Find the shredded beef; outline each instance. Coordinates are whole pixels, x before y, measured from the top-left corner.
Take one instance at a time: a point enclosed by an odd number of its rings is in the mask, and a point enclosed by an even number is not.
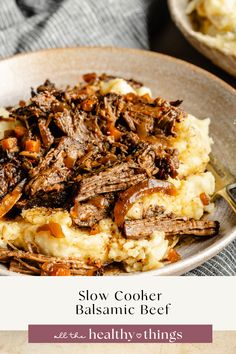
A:
[[[179,218],[172,215],[171,217],[160,217],[160,216],[138,220],[126,220],[124,226],[124,231],[127,238],[137,239],[144,238],[149,236],[155,231],[164,231],[166,236],[181,235],[211,236],[213,236],[217,234],[219,230],[219,222],[215,221],[205,220],[198,220],[183,218]]]
[[[96,196],[91,198],[84,202],[76,202],[74,206],[71,210],[71,214],[76,225],[83,227],[92,227],[99,221],[109,216],[109,211],[110,213],[114,201],[114,197],[112,193],[109,193],[104,196]]]
[[[62,183],[61,184],[55,185],[54,184],[54,189],[45,191],[41,190],[36,193],[36,194],[29,198],[25,197],[25,199],[21,199],[16,205],[17,208],[21,210],[22,209],[30,209],[34,207],[58,208],[68,209],[72,206],[71,196],[74,192],[72,187],[71,186],[67,187]]]
[[[39,191],[50,192],[54,190],[60,191],[60,184],[67,181],[71,173],[71,169],[66,164],[66,158],[69,156],[76,161],[78,157],[82,154],[82,150],[81,145],[72,139],[63,137],[60,141],[57,147],[50,150],[42,161],[37,167],[33,168],[30,172],[32,178],[30,180],[26,187],[26,193],[32,196],[39,192]]]
[[[21,124],[20,128],[5,132],[5,137],[0,143],[0,199],[11,192],[20,181],[26,180],[20,198],[14,205],[14,211],[37,206],[43,206],[51,208],[62,208],[69,211],[75,225],[82,227],[93,227],[102,219],[113,216],[114,206],[119,197],[119,193],[150,179],[155,180],[164,180],[177,177],[179,164],[177,150],[171,148],[170,138],[177,135],[179,122],[185,118],[185,114],[179,107],[181,101],[168,102],[160,98],[152,99],[149,95],[139,96],[133,93],[119,95],[115,93],[100,94],[100,80],[107,81],[113,78],[104,74],[99,77],[93,73],[84,75],[84,82],[74,87],[59,89],[48,80],[31,93],[31,98],[28,103],[21,102],[18,108],[9,108],[10,118]],[[213,235],[217,232],[219,224],[212,222],[177,219],[173,217],[161,217],[150,212],[141,220],[125,221],[124,230],[126,237],[137,238],[148,236],[155,229],[165,231],[166,235],[177,234]],[[130,79],[129,83],[134,88],[141,87],[140,83]]]
[[[140,182],[146,178],[145,172],[141,170],[133,164],[125,163],[121,164],[108,169],[90,177],[83,178],[80,184],[79,192],[76,198],[76,201],[80,201],[85,200],[89,198],[98,194],[102,194],[106,193],[115,192],[127,189],[132,185]]]
[[[33,106],[35,106],[44,113],[51,112],[53,107],[51,107],[57,103],[57,100],[55,96],[51,93],[47,91],[43,91],[45,92],[39,92],[38,94],[31,98],[31,103],[32,101]]]
[[[45,207],[52,210],[58,208],[65,210],[70,214],[74,227],[87,228],[91,236],[101,232],[101,219],[112,218],[116,226],[124,237],[137,240],[150,237],[153,231],[163,231],[166,238],[176,235],[213,236],[220,230],[218,221],[197,220],[180,217],[173,214],[168,214],[162,206],[151,206],[140,216],[140,220],[127,220],[128,212],[136,202],[141,204],[146,196],[158,193],[174,196],[177,191],[168,178],[177,178],[179,165],[178,151],[171,147],[173,137],[178,135],[178,125],[187,115],[179,108],[181,101],[168,102],[160,98],[153,99],[147,94],[140,97],[133,93],[122,95],[114,93],[102,94],[100,90],[100,81],[109,81],[115,77],[104,74],[100,76],[94,73],[83,75],[84,82],[72,87],[60,89],[47,80],[35,90],[32,89],[30,101],[20,101],[17,108],[9,107],[9,121],[17,123],[16,127],[4,132],[4,139],[0,140],[0,216],[13,220],[21,214],[22,210],[37,207]],[[10,270],[26,274],[45,275],[101,275],[103,271],[99,260],[94,263],[90,258],[85,262],[75,258],[59,258],[42,255],[38,246],[33,242],[26,242],[27,252],[19,250],[8,242],[8,248],[0,248],[0,261],[8,264]],[[141,83],[131,79],[127,81],[134,89],[141,87]],[[171,248],[172,258],[175,262],[180,257]]]
[[[51,81],[47,79],[44,83],[44,84],[41,85],[37,87],[37,93],[38,93],[46,91],[50,91],[48,92],[55,90],[56,88],[55,89],[55,84],[51,82]]]
[[[44,119],[40,119],[38,123],[39,130],[43,144],[46,147],[44,148],[48,148],[53,144],[54,140],[54,137],[51,132]]]
[[[18,162],[13,160],[13,161],[0,164],[0,198],[4,197],[7,193],[12,191],[12,190],[16,185],[18,183],[24,178],[24,170],[21,169]]]

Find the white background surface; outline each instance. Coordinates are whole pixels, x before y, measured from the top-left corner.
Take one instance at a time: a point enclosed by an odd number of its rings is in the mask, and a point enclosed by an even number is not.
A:
[[[148,276],[130,277],[25,277],[0,277],[0,330],[27,330],[29,324],[213,324],[213,330],[236,330],[236,277],[154,277]],[[102,292],[109,293],[108,301],[95,301],[96,306],[120,306],[124,305],[135,306],[136,312],[135,316],[123,315],[76,315],[75,309],[77,304],[91,305],[93,301],[86,301],[80,302],[78,294],[80,290],[88,290],[92,292]],[[151,293],[159,292],[163,294],[160,301],[130,301],[118,302],[114,300],[114,293],[118,290],[131,293],[140,292],[141,289]],[[168,303],[171,303],[169,315],[140,315],[139,310],[142,303],[152,306],[164,306]]]

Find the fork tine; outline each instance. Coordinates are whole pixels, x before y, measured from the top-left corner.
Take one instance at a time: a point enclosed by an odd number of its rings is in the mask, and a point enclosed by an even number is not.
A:
[[[210,154],[210,161],[207,166],[207,170],[211,172],[214,175],[216,184],[216,193],[227,185],[232,183],[236,181],[236,178],[232,175],[230,171],[224,167],[222,163],[218,161],[215,157]]]

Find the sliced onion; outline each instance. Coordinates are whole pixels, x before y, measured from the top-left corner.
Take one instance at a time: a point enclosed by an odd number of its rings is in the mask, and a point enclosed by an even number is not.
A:
[[[0,203],[0,218],[1,218],[9,212],[17,202],[20,198],[22,195],[22,191],[26,180],[22,180],[13,190],[13,191],[9,193],[4,197]]]
[[[132,186],[125,191],[120,193],[119,198],[115,205],[114,212],[114,218],[116,223],[119,227],[123,227],[124,222],[126,214],[135,202],[142,197],[146,195],[162,191],[167,194],[172,195],[176,195],[176,190],[174,185],[169,182],[155,179],[149,179]]]

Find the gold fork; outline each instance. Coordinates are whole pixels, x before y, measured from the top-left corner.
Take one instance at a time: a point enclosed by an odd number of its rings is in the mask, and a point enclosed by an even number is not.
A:
[[[236,213],[236,198],[232,191],[236,186],[236,177],[231,174],[215,157],[210,154],[210,161],[207,166],[207,170],[211,172],[214,175],[215,179],[215,192],[212,198],[213,201],[219,196],[223,197],[225,200],[235,213]]]

